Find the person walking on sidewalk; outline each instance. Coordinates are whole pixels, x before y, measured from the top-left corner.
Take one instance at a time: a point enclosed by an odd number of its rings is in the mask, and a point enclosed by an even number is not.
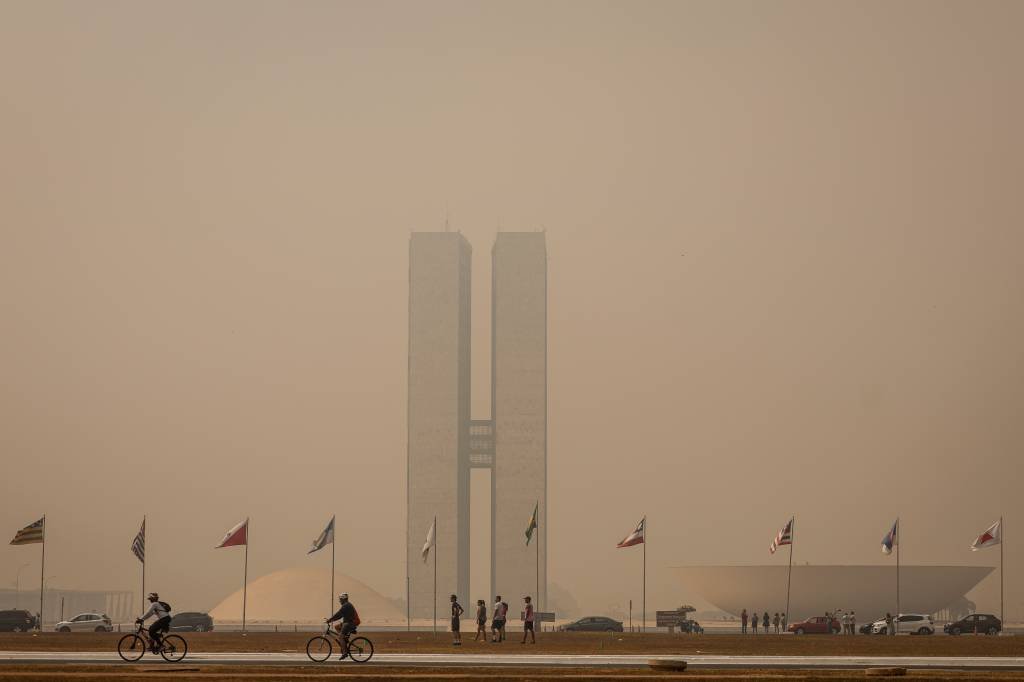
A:
[[[744,608],[741,614],[741,634],[746,634],[747,632],[748,618],[748,614],[746,609]]]
[[[534,608],[532,604],[530,596],[525,596],[524,599],[525,603],[524,618],[524,629],[523,638],[521,644],[525,644],[527,639],[527,634],[529,634],[532,643],[535,644],[534,620],[535,616]]]
[[[464,611],[463,607],[457,602],[457,595],[452,594],[450,598],[451,602],[451,629],[453,636],[453,646],[457,646],[461,645],[460,619]]]

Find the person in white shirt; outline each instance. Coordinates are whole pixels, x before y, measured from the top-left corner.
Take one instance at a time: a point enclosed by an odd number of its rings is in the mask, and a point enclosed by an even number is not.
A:
[[[162,633],[169,631],[171,622],[170,607],[167,603],[160,600],[158,593],[152,592],[147,597],[151,604],[150,608],[146,613],[136,620],[137,623],[142,624],[151,616],[155,616],[156,619],[148,630],[152,643],[152,652],[158,652],[162,642]]]

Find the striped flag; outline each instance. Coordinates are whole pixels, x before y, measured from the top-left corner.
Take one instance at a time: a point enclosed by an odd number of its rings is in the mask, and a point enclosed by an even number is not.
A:
[[[899,519],[897,518],[889,532],[883,537],[881,545],[882,552],[887,555],[891,554],[894,546],[899,544],[898,541],[898,531]]]
[[[535,530],[538,528],[538,520],[539,502],[537,502],[532,515],[529,521],[528,526],[525,532],[526,538],[526,545],[529,545]]]
[[[323,531],[313,543],[311,548],[306,554],[310,554],[320,550],[329,544],[334,544],[335,526],[335,516],[332,516],[332,518]]]
[[[44,541],[45,517],[18,531],[10,543],[12,545],[21,545],[41,543]]]
[[[133,541],[131,548],[132,553],[138,558],[140,562],[145,563],[145,535],[146,533],[145,518],[144,518],[140,529]]]
[[[633,532],[617,544],[617,548],[623,548],[645,543],[645,525],[646,517],[644,517],[637,525]]]
[[[770,546],[770,553],[773,554],[777,551],[779,547],[792,544],[792,531],[795,518],[791,518],[783,528],[778,533],[771,543]]]

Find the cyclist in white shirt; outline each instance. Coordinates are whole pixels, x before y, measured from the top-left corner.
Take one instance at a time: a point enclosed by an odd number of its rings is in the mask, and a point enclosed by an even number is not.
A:
[[[158,593],[152,592],[147,597],[151,604],[150,608],[146,613],[135,621],[140,624],[152,616],[156,616],[156,621],[147,629],[152,640],[152,651],[157,653],[162,642],[162,638],[161,633],[169,631],[171,620],[171,608],[169,604],[160,600]]]

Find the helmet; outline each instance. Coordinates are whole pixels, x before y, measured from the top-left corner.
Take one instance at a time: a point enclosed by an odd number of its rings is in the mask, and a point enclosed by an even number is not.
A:
[[[154,592],[152,592],[148,594],[147,598],[151,601],[156,601],[160,598],[159,597],[158,593]]]
[[[339,601],[346,601],[350,598],[349,597],[348,593],[343,593],[339,595]]]

